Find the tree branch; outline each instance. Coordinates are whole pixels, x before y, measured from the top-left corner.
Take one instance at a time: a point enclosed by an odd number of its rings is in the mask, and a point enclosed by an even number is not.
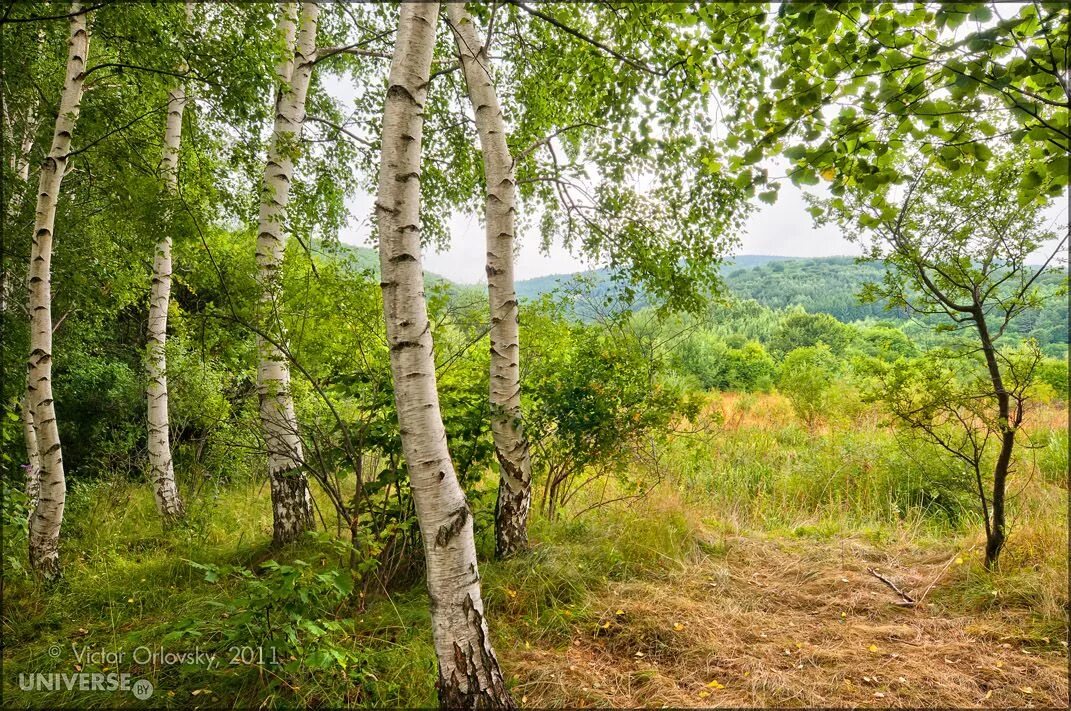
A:
[[[658,70],[644,63],[626,56],[608,46],[569,26],[553,17],[528,6],[519,0],[505,0],[531,15],[543,20],[572,36],[599,49],[634,68],[658,76],[665,76],[664,72]]]
[[[49,16],[41,16],[12,19],[8,17],[0,18],[0,24],[9,24],[56,20],[67,19],[79,16],[101,8],[109,3],[101,2],[81,9],[75,12],[61,15]],[[9,6],[9,11],[16,3],[12,2]]]

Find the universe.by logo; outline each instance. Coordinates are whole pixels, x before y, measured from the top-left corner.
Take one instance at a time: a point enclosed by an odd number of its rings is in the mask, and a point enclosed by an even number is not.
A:
[[[105,692],[128,691],[141,701],[151,697],[153,690],[152,683],[145,679],[135,679],[129,673],[62,673],[54,672],[52,673],[19,673],[18,684],[20,690],[25,692],[75,690],[87,692]]]

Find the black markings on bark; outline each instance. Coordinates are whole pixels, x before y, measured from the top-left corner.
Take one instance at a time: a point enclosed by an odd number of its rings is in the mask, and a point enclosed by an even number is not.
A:
[[[496,540],[495,553],[497,559],[504,559],[525,551],[528,546],[526,521],[530,503],[531,490],[530,481],[519,468],[515,466],[504,452],[496,451],[499,462],[503,469],[503,475],[500,480],[496,502],[495,519],[495,536]],[[515,491],[513,481],[519,482],[520,486]],[[517,446],[523,446],[519,441]]]
[[[449,514],[451,519],[449,523],[440,526],[436,536],[436,544],[440,547],[444,547],[462,530],[468,519],[469,513],[467,503],[463,505]]]
[[[463,607],[468,623],[476,638],[463,646],[454,641],[454,668],[447,679],[440,670],[439,689],[440,709],[516,709],[515,704],[506,689],[499,665],[487,638],[483,616],[475,607],[470,595],[463,600]]]
[[[409,90],[408,88],[400,84],[392,84],[387,91],[387,97],[388,103],[392,98],[405,97],[413,106],[420,106],[420,104]]]
[[[300,466],[287,472],[276,472],[271,474],[271,495],[274,513],[273,520],[273,544],[277,546],[294,541],[305,531],[314,527],[313,513],[309,504],[309,495],[307,479],[302,475]]]

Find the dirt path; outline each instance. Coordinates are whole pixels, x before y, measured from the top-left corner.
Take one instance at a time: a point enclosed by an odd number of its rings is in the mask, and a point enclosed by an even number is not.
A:
[[[887,572],[905,589],[923,590],[949,562],[951,552],[897,552],[895,558],[856,541],[810,547],[802,542],[730,539],[724,553],[656,581],[637,581],[613,584],[602,601],[606,606],[598,623],[576,628],[571,645],[564,649],[518,649],[505,652],[518,681],[517,696],[525,706],[548,707],[612,706],[965,707],[1068,707],[1068,658],[1060,640],[1039,644],[1014,633],[1029,612],[957,616],[931,604],[916,610],[895,606],[896,595],[866,572],[870,565]],[[957,574],[954,565],[941,583]]]

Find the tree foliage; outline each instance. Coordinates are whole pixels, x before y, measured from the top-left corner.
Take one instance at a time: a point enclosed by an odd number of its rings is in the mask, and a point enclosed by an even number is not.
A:
[[[914,176],[901,159],[918,151],[955,175],[984,169],[993,157],[992,142],[1010,141],[1032,164],[1015,180],[1015,200],[1023,202],[1060,194],[1068,184],[1067,154],[1071,147],[1067,66],[1069,9],[1059,3],[1026,3],[1015,6],[992,3],[884,3],[833,5],[806,1],[779,4],[776,15],[751,10],[754,21],[762,24],[762,49],[754,59],[723,68],[744,76],[736,81],[727,147],[734,152],[731,164],[751,191],[767,185],[772,201],[778,187],[765,170],[754,167],[764,156],[781,154],[790,162],[788,177],[798,185],[816,185],[824,178],[835,197],[855,188],[878,193],[871,199],[888,214],[896,208],[882,199],[880,189],[890,184],[902,184]],[[719,13],[720,21],[749,10],[728,6]]]

